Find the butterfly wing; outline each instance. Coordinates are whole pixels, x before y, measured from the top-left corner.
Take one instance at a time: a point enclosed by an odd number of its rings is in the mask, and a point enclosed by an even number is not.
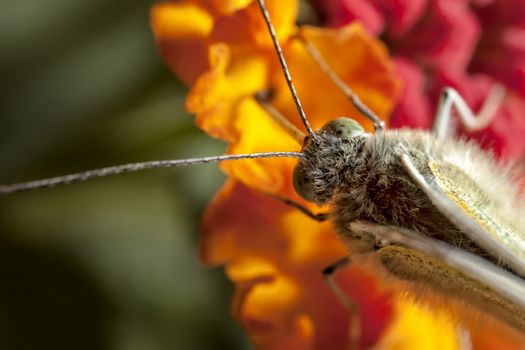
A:
[[[408,155],[404,153],[401,157],[404,166],[417,185],[425,193],[440,212],[445,216],[469,238],[481,247],[490,252],[520,275],[525,277],[525,244],[522,234],[512,222],[512,217],[508,217],[503,213],[497,211],[498,207],[474,181],[458,167],[452,164],[430,158],[428,164],[433,176],[431,178],[422,176]]]
[[[525,283],[518,277],[471,253],[464,251],[449,244],[416,233],[410,230],[398,227],[383,226],[361,221],[350,223],[352,231],[372,233],[378,241],[389,243],[377,251],[380,260],[390,273],[404,280],[415,282],[421,282],[432,287],[432,289],[454,297],[458,297],[497,317],[518,329],[525,330]]]

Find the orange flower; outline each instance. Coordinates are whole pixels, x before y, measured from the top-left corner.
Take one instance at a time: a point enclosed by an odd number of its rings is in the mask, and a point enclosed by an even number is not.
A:
[[[152,10],[151,17],[152,25],[156,39],[168,64],[181,79],[189,84],[193,83],[201,74],[209,70],[208,51],[214,44],[223,42],[227,43],[232,51],[239,53],[235,56],[242,58],[248,52],[254,52],[271,48],[271,42],[267,35],[263,35],[265,26],[257,5],[250,0],[184,0],[163,3],[155,5]],[[274,22],[279,38],[287,38],[294,28],[293,22],[296,16],[297,5],[293,0],[279,3],[269,2],[268,8]]]
[[[320,224],[311,220],[302,213],[264,194],[273,193],[300,201],[294,193],[291,181],[295,159],[252,159],[221,164],[230,179],[209,206],[204,218],[201,252],[201,260],[207,264],[222,264],[236,288],[232,309],[257,347],[263,349],[342,349],[348,346],[349,314],[323,280],[320,270],[346,255],[346,250],[329,224]],[[301,127],[299,120],[257,5],[249,1],[194,1],[157,4],[152,10],[152,26],[165,58],[174,71],[192,87],[186,101],[187,110],[196,114],[197,125],[211,135],[229,142],[228,153],[244,153],[297,150],[301,146],[291,137],[258,105],[253,96],[260,91],[272,91],[272,104],[294,124]],[[360,306],[363,329],[360,345],[366,348],[378,343],[388,349],[420,348],[459,349],[456,327],[447,314],[431,311],[410,299],[399,297],[399,290],[388,288],[372,273],[358,266],[350,266],[336,276],[336,281],[350,298]],[[301,28],[303,36],[313,43],[335,70],[372,110],[387,122],[399,95],[400,84],[384,46],[377,40],[367,35],[360,25],[353,24],[337,30]],[[297,5],[295,1],[266,1],[306,113],[315,130],[336,116],[347,115],[358,120],[370,129],[370,123],[357,113],[341,92],[327,79],[294,36]]]
[[[204,218],[201,258],[205,263],[225,264],[228,277],[236,284],[236,292],[233,303],[233,310],[258,347],[264,349],[335,349],[344,347],[347,341],[348,313],[323,281],[321,270],[345,254],[345,249],[335,236],[329,224],[317,224],[300,213],[268,197],[253,192],[237,182],[229,181],[211,204]],[[390,318],[390,306],[375,280],[361,270],[354,268],[345,270],[339,277],[347,281],[358,281],[351,294],[363,308],[363,318],[368,326],[362,340],[364,345],[373,345]]]

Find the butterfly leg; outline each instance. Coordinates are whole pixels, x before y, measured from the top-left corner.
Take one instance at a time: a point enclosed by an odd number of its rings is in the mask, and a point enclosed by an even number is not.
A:
[[[291,206],[300,211],[312,219],[316,221],[321,222],[328,220],[330,214],[326,213],[314,213],[310,210],[301,204],[291,199],[268,193],[267,195],[271,197],[280,201],[286,205],[287,205]]]
[[[488,97],[485,101],[481,109],[477,114],[473,113],[465,101],[455,89],[448,87],[443,89],[438,105],[433,128],[433,132],[440,140],[451,133],[451,126],[450,124],[453,105],[465,130],[473,132],[481,130],[487,126],[495,115],[505,95],[505,89],[500,85],[495,85],[492,89]]]
[[[373,122],[374,128],[376,131],[380,131],[384,129],[385,123],[368,107],[361,100],[358,95],[353,92],[352,90],[329,65],[312,43],[311,43],[301,34],[301,30],[299,30],[297,36],[309,55],[326,75],[344,94],[358,111],[368,119]]]
[[[343,306],[349,310],[350,316],[349,339],[349,344],[348,349],[352,350],[357,349],[361,335],[361,328],[360,310],[359,305],[352,301],[336,283],[333,278],[336,272],[348,266],[351,262],[350,257],[346,256],[327,267],[322,272],[327,284],[331,289],[334,294],[343,305]]]

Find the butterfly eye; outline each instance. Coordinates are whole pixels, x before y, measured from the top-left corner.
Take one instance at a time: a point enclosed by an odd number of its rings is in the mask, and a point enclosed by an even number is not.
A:
[[[365,132],[361,124],[354,120],[350,118],[345,117],[341,117],[327,123],[322,129],[322,131],[329,133],[339,138],[344,138],[348,139],[362,134]]]
[[[299,163],[294,170],[293,178],[293,182],[294,188],[298,195],[304,199],[312,202],[315,201],[315,192],[313,182],[309,177],[305,175],[303,170]]]

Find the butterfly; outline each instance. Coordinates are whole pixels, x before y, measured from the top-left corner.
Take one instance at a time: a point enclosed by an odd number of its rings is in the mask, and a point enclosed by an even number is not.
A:
[[[355,204],[361,202],[337,197],[334,206],[333,220],[344,238],[362,242],[369,248],[375,249],[384,265],[396,275],[410,279],[419,273],[423,276],[415,276],[438,287],[445,281],[451,282],[460,280],[457,289],[471,280],[475,287],[469,291],[473,296],[488,287],[496,294],[489,293],[478,305],[486,306],[485,299],[498,298],[496,304],[508,302],[513,311],[523,308],[523,284],[520,277],[523,272],[520,242],[520,227],[504,221],[508,214],[502,215],[502,202],[493,197],[487,198],[474,172],[468,173],[468,168],[459,167],[465,161],[475,163],[471,167],[477,171],[492,168],[496,165],[474,146],[442,138],[446,124],[440,120],[434,137],[428,133],[383,131],[379,120],[373,119],[373,115],[365,110],[376,124],[377,131],[374,135],[367,134],[351,120],[336,120],[317,132],[310,129],[306,116],[302,116],[308,133],[303,152],[285,152],[277,154],[245,155],[236,157],[280,156],[300,158],[300,164],[295,176],[297,191],[306,199],[321,204],[328,199],[350,193],[342,186],[333,184],[347,181],[344,176],[331,174],[337,169],[340,174],[350,174],[352,169],[339,169],[332,164],[358,164],[358,158],[348,162],[347,154],[329,164],[313,163],[312,158],[327,161],[343,149],[344,140],[361,143],[352,147],[375,150],[391,138],[395,144],[387,146],[390,153],[385,152],[379,159],[395,158],[393,169],[401,172],[403,180],[407,183],[401,194],[419,192],[414,201],[426,200],[425,206],[430,208],[418,218],[403,221],[395,218],[389,220],[363,215],[349,220],[347,211],[355,215]],[[43,187],[98,176],[153,167],[193,164],[198,162],[219,161],[238,158],[224,156],[169,162],[152,162],[127,165],[47,180],[3,187],[5,193],[37,187]],[[449,89],[442,106],[452,103],[461,106],[461,99]],[[504,319],[515,313],[504,308],[500,311],[493,309],[489,310]],[[428,282],[428,278],[435,275],[436,271],[445,274],[438,281]],[[505,320],[519,327],[523,324],[519,315],[517,320]],[[423,272],[418,268],[426,264],[434,268]],[[486,207],[478,207],[481,198],[486,201]],[[470,158],[460,158],[467,153],[476,154]],[[444,234],[438,242],[434,239],[439,233]],[[393,201],[400,201],[401,196],[392,196]],[[364,158],[367,162],[372,156],[367,153]],[[492,194],[502,194],[498,187]],[[387,176],[394,174],[390,167]],[[402,212],[398,217],[405,217],[406,213]]]

